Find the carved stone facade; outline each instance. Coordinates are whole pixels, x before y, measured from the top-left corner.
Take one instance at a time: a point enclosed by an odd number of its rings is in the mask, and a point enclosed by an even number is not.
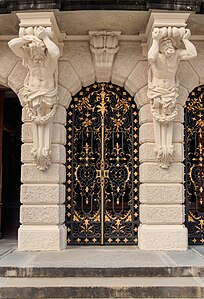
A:
[[[20,226],[19,232],[18,245],[19,250],[61,250],[66,248],[65,206],[66,158],[65,146],[66,142],[66,110],[69,106],[72,97],[84,87],[97,82],[109,82],[124,87],[135,99],[139,112],[139,157],[140,188],[139,192],[140,210],[139,247],[145,250],[178,250],[183,251],[187,249],[187,230],[184,224],[184,185],[183,108],[188,95],[194,87],[204,83],[204,63],[201,58],[204,52],[202,36],[192,36],[189,41],[188,21],[189,13],[152,13],[150,17],[146,19],[146,33],[144,27],[139,34],[122,34],[119,23],[113,28],[108,27],[104,30],[97,28],[84,34],[62,35],[56,25],[56,21],[53,13],[47,24],[39,12],[33,12],[29,19],[29,13],[24,13],[24,22],[27,14],[27,23],[21,24],[20,37],[13,36],[5,41],[0,41],[1,54],[0,59],[2,66],[0,70],[0,83],[9,87],[16,93],[23,104],[22,147],[21,193]],[[8,40],[12,49],[12,41],[17,41],[21,38],[27,40],[29,36],[29,40],[40,39],[46,45],[48,53],[56,59],[45,66],[42,71],[46,89],[44,93],[45,99],[45,113],[38,115],[38,109],[34,107],[33,100],[29,96],[29,92],[33,91],[30,84],[30,91],[27,90],[26,83],[33,70],[33,64],[27,70],[7,46]],[[185,55],[164,66],[162,56],[160,61],[156,61],[155,53],[171,39],[171,51]],[[41,163],[41,158],[37,159],[33,150],[33,141],[35,149],[45,148],[47,160]],[[56,51],[51,54],[44,38],[49,39]],[[48,118],[46,122],[40,123],[35,121],[40,116]],[[157,157],[162,167],[157,163],[155,153],[155,144],[157,149]],[[150,68],[153,75],[154,80],[149,80]],[[56,72],[58,66],[58,80],[54,80]],[[41,97],[41,86],[36,101]],[[181,84],[177,91],[177,78]],[[62,41],[64,46],[59,58],[59,52],[62,48]],[[177,41],[176,51],[172,46]],[[47,137],[39,139],[41,133]],[[157,37],[162,38],[162,42],[157,41]],[[182,40],[183,46],[177,45]],[[198,57],[193,44],[198,50]],[[22,97],[22,90],[26,97]],[[171,156],[171,164],[168,163]]]

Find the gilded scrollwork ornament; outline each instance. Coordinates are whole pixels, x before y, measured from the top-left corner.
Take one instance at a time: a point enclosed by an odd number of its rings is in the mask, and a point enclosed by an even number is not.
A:
[[[180,60],[188,60],[197,56],[197,52],[195,47],[189,40],[190,34],[190,30],[183,27],[179,28],[175,27],[163,27],[161,28],[154,28],[152,35],[153,41],[148,53],[148,60],[149,64],[148,75],[148,97],[150,100],[153,118],[155,141],[155,149],[157,157],[157,160],[162,168],[168,168],[173,155],[173,145],[172,141],[173,131],[173,120],[177,114],[176,103],[178,96],[178,90],[179,84],[176,75]],[[183,49],[181,43],[185,47]]]

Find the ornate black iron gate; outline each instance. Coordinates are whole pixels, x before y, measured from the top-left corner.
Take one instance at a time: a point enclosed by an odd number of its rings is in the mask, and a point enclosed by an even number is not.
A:
[[[66,222],[68,233],[68,244],[137,244],[138,214],[138,112],[135,104],[131,96],[121,87],[108,83],[94,84],[82,89],[73,99],[68,111],[67,130],[68,134],[67,151],[67,213]]]
[[[189,244],[204,244],[204,86],[201,86],[194,89],[191,93],[186,103],[185,110],[185,177],[185,181],[186,189],[185,187],[186,199],[186,222],[188,227],[189,235]]]

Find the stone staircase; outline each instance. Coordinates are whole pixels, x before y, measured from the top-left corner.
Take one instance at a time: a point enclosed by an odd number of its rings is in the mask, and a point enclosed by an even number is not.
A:
[[[0,298],[14,299],[30,299],[45,298],[49,299],[76,298],[121,298],[125,299],[130,298],[204,298],[204,257],[201,251],[197,250],[191,249],[186,252],[161,252],[141,251],[135,247],[70,247],[66,251],[56,252],[19,252],[13,249],[10,249],[0,256]]]
[[[204,298],[204,279],[200,275],[204,274],[204,268],[196,267],[156,267],[102,268],[71,268],[59,266],[59,267],[4,267],[0,268],[1,279],[0,294],[0,298],[30,299],[39,298],[131,298]]]

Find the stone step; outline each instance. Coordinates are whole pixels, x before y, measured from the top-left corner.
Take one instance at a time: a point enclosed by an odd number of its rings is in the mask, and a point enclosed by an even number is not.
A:
[[[204,277],[204,267],[196,266],[176,266],[170,267],[171,266],[160,267],[162,266],[154,267],[102,267],[98,268],[90,267],[67,267],[62,266],[50,267],[43,266],[39,267],[30,267],[0,266],[0,277]]]
[[[182,277],[174,277],[162,278],[132,277],[126,278],[112,277],[108,278],[104,277],[70,277],[68,278],[1,278],[0,283],[0,298],[18,299],[39,298],[118,298],[188,298],[186,297],[195,298],[203,298],[204,294],[204,278]]]

